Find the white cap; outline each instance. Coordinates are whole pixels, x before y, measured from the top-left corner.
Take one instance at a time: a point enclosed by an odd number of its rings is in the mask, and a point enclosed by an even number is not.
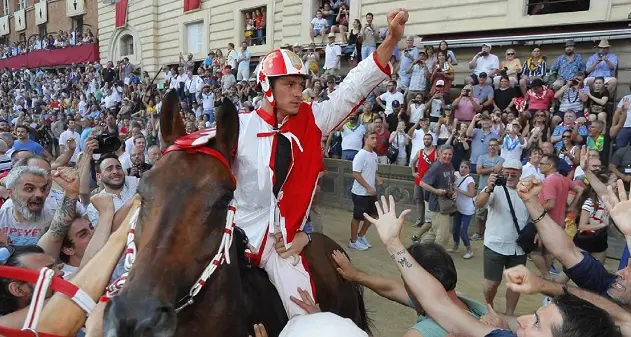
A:
[[[444,86],[445,84],[444,80],[437,80],[436,82],[436,86]]]
[[[346,319],[328,312],[296,316],[290,320],[280,334],[279,337],[369,337],[366,333],[355,325],[350,319]]]
[[[504,163],[502,165],[503,168],[508,169],[522,170],[522,163],[519,161],[515,159],[511,159],[504,161]]]

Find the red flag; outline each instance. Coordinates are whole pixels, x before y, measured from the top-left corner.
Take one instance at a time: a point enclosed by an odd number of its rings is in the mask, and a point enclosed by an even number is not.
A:
[[[126,26],[127,16],[128,0],[120,0],[120,1],[116,3],[115,14],[115,27],[118,28]]]
[[[184,2],[184,9],[185,13],[187,11],[195,10],[200,8],[200,0],[183,0]]]

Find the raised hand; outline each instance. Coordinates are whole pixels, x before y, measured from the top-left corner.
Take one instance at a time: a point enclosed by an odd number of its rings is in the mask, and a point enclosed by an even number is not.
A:
[[[506,287],[514,292],[526,294],[537,294],[541,292],[545,289],[545,284],[547,281],[537,276],[524,265],[521,265],[505,270],[503,274],[507,282]]]
[[[90,198],[90,202],[95,208],[99,213],[108,212],[114,213],[115,209],[113,199],[113,195],[108,193],[98,193]]]
[[[534,178],[535,177],[529,177],[519,182],[517,189],[519,195],[521,199],[525,202],[532,200],[534,197],[535,201],[538,197],[543,187],[543,182]]]
[[[398,8],[391,11],[387,14],[388,29],[390,33],[390,37],[394,39],[394,41],[400,41],[404,35],[405,25],[407,23],[409,16],[407,9]]]
[[[617,182],[617,194],[611,186],[607,186],[608,194],[601,196],[610,216],[614,221],[619,230],[626,236],[631,236],[631,200],[629,200],[629,196],[626,191],[622,180],[618,179]]]
[[[77,146],[76,142],[74,138],[71,138],[66,141],[66,146],[69,151],[74,152],[76,150],[76,146]]]
[[[268,337],[268,335],[264,326],[262,325],[264,324],[255,324],[253,327],[253,329],[255,333],[254,337]],[[248,337],[252,337],[251,335]]]
[[[79,192],[79,175],[77,170],[73,168],[65,167],[61,167],[56,170],[52,170],[52,177],[55,183],[56,183],[63,189],[65,194],[69,196],[74,197],[78,196]]]
[[[364,214],[365,219],[374,225],[377,229],[382,243],[387,246],[400,240],[400,234],[403,223],[407,215],[411,211],[408,209],[404,210],[397,218],[394,199],[390,194],[388,203],[385,196],[381,196],[381,205],[379,201],[375,202],[376,208],[377,208],[378,218],[376,219],[365,213]]]
[[[341,251],[335,250],[332,255],[333,259],[338,266],[336,269],[339,274],[347,281],[355,282],[357,275],[359,272],[352,264],[350,260]]]

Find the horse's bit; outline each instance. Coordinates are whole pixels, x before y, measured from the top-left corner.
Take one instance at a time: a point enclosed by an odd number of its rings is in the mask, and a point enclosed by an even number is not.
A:
[[[235,227],[234,218],[236,210],[234,199],[229,205],[225,225],[221,242],[217,253],[214,257],[207,265],[198,279],[191,288],[188,295],[185,296],[177,302],[178,307],[175,309],[177,313],[194,303],[194,298],[202,289],[211,275],[215,272],[218,267],[224,263],[230,264],[230,259],[229,252],[233,239],[233,232]],[[170,152],[179,151],[185,151],[189,153],[202,153],[211,156],[220,161],[225,168],[230,172],[233,184],[236,185],[236,180],[232,172],[230,165],[224,156],[218,151],[207,146],[208,141],[214,137],[217,130],[213,128],[200,131],[177,139],[174,144],[168,147],[163,153],[165,155]],[[114,283],[107,287],[105,296],[101,301],[106,301],[110,298],[118,293],[124,284],[133,265],[136,259],[137,249],[135,243],[135,235],[138,216],[140,209],[139,207],[132,218],[127,240],[127,246],[125,254],[125,273],[118,278]]]

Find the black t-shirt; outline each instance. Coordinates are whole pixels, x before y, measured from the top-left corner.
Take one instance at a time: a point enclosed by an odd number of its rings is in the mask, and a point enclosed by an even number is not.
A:
[[[103,74],[102,72],[104,82],[110,83],[113,82],[114,79],[116,75],[116,73],[113,69],[109,68],[105,68],[107,69],[103,69]]]
[[[500,89],[495,89],[494,94],[494,99],[495,103],[501,111],[504,111],[509,104],[511,103],[512,99],[516,97],[516,93],[515,88],[508,88],[504,90]]]
[[[590,97],[588,101],[590,112],[591,113],[596,113],[605,112],[605,106],[597,103],[593,100]],[[590,94],[593,96],[599,99],[603,98],[604,97],[609,97],[609,94],[607,90],[605,90],[601,92],[596,92],[592,90],[591,89]]]

